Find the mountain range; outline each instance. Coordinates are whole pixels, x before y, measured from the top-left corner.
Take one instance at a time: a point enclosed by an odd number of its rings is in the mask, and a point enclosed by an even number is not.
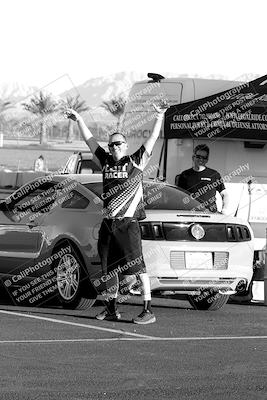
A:
[[[70,88],[70,84],[66,85],[66,89],[61,92],[60,94],[56,93],[56,97],[64,98],[68,95],[75,95],[80,94],[81,98],[86,101],[90,107],[98,107],[104,100],[108,100],[114,96],[122,93],[126,95],[134,82],[146,78],[146,73],[130,72],[119,72],[114,74],[89,79],[83,83],[75,87]],[[51,84],[43,89],[33,86],[27,86],[18,82],[8,82],[0,85],[0,100],[8,100],[14,103],[18,103],[22,101],[27,101],[28,98],[42,90],[49,92],[55,95],[54,90],[54,86]]]
[[[121,94],[127,95],[134,82],[147,78],[147,72],[137,72],[131,71],[129,72],[120,72],[109,75],[92,78],[89,79],[83,83],[75,87],[69,88],[63,89],[59,96],[59,97],[63,98],[69,95],[75,95],[80,94],[83,100],[85,100],[90,107],[98,107],[104,100],[108,100],[114,96]],[[24,100],[42,89],[32,86],[27,86],[17,82],[11,82],[0,85],[0,99],[7,99],[13,102],[18,102]],[[173,77],[177,76],[184,77],[188,77],[188,74],[181,74],[157,71],[151,71],[160,73],[164,76],[169,77]],[[53,95],[53,85],[49,84],[44,90],[50,91]],[[222,76],[213,76],[215,75],[209,77],[211,78],[224,79]],[[200,76],[194,75],[194,77],[202,77]]]
[[[59,78],[58,81],[61,81],[62,85],[50,84],[44,90],[56,95],[57,98],[65,98],[68,96],[76,96],[78,93],[91,109],[91,113],[94,114],[94,119],[101,119],[107,117],[107,112],[103,108],[99,107],[103,101],[111,99],[112,97],[123,94],[126,98],[130,89],[134,82],[148,78],[146,72],[131,72],[121,72],[89,79],[83,83],[75,87],[70,84],[70,80],[68,80],[68,85],[63,86],[66,80]],[[12,113],[19,113],[23,111],[20,106],[20,102],[29,100],[31,96],[39,92],[41,89],[33,86],[26,86],[20,83],[12,82],[0,86],[0,100],[8,100],[16,105],[16,110]],[[158,71],[150,71],[160,73],[164,76],[169,77],[189,77],[188,74],[182,74]],[[221,75],[208,75],[205,78],[227,79],[228,78]],[[199,78],[204,77],[194,74],[194,78]],[[53,93],[53,89],[57,89],[57,93]],[[59,91],[59,86],[62,90],[62,92]],[[56,79],[54,83],[58,83]]]
[[[69,96],[75,96],[79,94],[81,98],[85,101],[90,108],[94,120],[108,119],[112,118],[107,111],[100,107],[99,107],[103,101],[108,100],[115,96],[122,94],[126,97],[133,83],[138,80],[145,79],[147,74],[140,72],[120,72],[113,74],[89,79],[83,83],[75,87],[71,87],[70,82],[66,80],[66,88],[64,91],[64,81],[63,84],[63,91],[59,94],[55,92],[56,86],[52,84],[48,85],[43,90],[37,87],[24,85],[18,82],[8,82],[0,85],[0,100],[5,101],[10,101],[15,106],[7,112],[12,116],[17,116],[26,113],[21,106],[21,102],[28,102],[30,98],[41,90],[53,94],[58,99],[63,99]]]

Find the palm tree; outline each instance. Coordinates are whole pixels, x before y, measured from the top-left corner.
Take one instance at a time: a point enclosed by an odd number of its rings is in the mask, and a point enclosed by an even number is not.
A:
[[[70,108],[79,113],[90,110],[85,101],[80,98],[80,94],[75,97],[69,96],[64,100],[62,101],[61,105],[61,109]],[[65,142],[67,143],[71,143],[72,142],[73,134],[73,120],[69,119],[68,124],[68,130]]]
[[[117,118],[117,129],[119,128],[121,120],[121,118],[124,112],[126,101],[125,97],[123,95],[119,95],[119,96],[113,98],[108,101],[103,101],[102,105],[100,106],[104,108],[109,112],[116,118]]]
[[[0,114],[1,114],[5,111],[13,107],[12,103],[11,102],[6,100],[1,100],[0,98]]]
[[[41,90],[40,93],[31,98],[29,103],[22,103],[24,109],[40,117],[40,127],[41,125],[40,134],[40,144],[47,143],[47,133],[46,131],[48,115],[54,113],[58,104],[53,98],[51,94],[44,94]]]
[[[0,132],[1,132],[4,126],[4,122],[6,122],[4,114],[4,112],[13,107],[12,103],[10,101],[6,100],[1,100],[0,98]]]

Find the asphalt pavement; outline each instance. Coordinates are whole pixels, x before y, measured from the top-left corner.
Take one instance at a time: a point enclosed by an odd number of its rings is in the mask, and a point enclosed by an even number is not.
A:
[[[131,321],[141,310],[141,298],[132,298],[131,303],[121,305],[122,320],[118,322],[98,321],[93,317],[103,308],[99,303],[87,311],[67,310],[59,308],[26,308],[14,306],[5,301],[0,304],[1,329],[0,338],[0,361],[1,373],[0,396],[1,400],[47,399],[52,400],[116,400],[150,399],[229,400],[267,400],[266,373],[267,357],[267,313],[264,305],[244,305],[228,304],[222,309],[214,312],[193,310],[188,302],[168,299],[153,299],[154,311],[157,317],[157,323],[144,326],[135,325]]]

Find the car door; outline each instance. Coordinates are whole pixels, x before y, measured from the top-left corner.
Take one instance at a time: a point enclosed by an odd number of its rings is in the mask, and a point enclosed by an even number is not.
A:
[[[0,277],[10,277],[13,283],[27,276],[21,276],[20,272],[31,266],[39,255],[43,239],[43,233],[40,221],[43,217],[41,213],[34,213],[34,206],[37,201],[41,201],[40,193],[46,189],[47,183],[43,184],[36,184],[31,186],[31,183],[22,187],[11,195],[8,199],[0,204]],[[49,186],[53,185],[49,182]]]

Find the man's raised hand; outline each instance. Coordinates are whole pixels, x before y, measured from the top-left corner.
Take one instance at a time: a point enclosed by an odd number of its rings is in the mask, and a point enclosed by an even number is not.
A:
[[[73,120],[74,121],[78,121],[78,120],[80,117],[80,115],[74,110],[70,108],[66,108],[63,113],[65,117]]]
[[[152,104],[155,110],[159,115],[163,115],[166,111],[169,106],[168,102],[165,100],[160,100],[159,104],[156,105],[155,103]]]

